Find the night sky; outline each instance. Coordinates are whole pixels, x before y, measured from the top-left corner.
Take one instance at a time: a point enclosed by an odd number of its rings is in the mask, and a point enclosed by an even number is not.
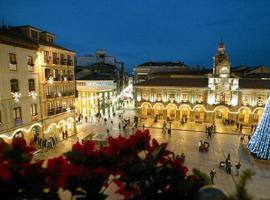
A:
[[[270,0],[144,0],[98,0],[94,1],[72,0],[64,0],[60,1],[54,0],[39,1],[35,0],[0,0],[0,17],[4,19],[4,24],[11,25],[31,25],[55,33],[57,37],[57,43],[73,50],[79,55],[92,54],[99,48],[107,49],[110,55],[116,56],[118,60],[123,61],[130,72],[133,67],[146,61],[172,61],[181,60],[190,65],[212,66],[212,57],[216,52],[218,43],[222,38],[225,43],[232,65],[247,65],[251,66],[260,65],[270,65]]]

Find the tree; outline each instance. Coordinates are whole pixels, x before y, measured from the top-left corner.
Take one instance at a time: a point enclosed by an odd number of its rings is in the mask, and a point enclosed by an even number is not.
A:
[[[258,158],[270,160],[270,97],[269,97],[263,113],[260,121],[257,128],[256,128],[255,132],[251,138],[251,139],[247,146],[251,153],[253,155]]]

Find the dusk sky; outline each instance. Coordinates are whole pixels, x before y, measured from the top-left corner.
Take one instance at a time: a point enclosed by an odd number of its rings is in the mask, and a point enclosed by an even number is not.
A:
[[[232,66],[241,65],[266,65],[270,67],[270,0],[163,0],[91,0],[87,1],[79,0],[64,0],[60,1],[54,0],[39,1],[35,0],[0,0],[0,16],[6,25],[31,25],[55,33],[57,37],[57,43],[73,50],[79,55],[94,54],[96,49],[107,49],[109,54],[117,57],[117,59],[124,62],[129,72],[136,65],[148,61],[173,61],[180,60],[189,65],[198,65],[212,67],[212,57],[216,52],[218,43],[223,37]]]

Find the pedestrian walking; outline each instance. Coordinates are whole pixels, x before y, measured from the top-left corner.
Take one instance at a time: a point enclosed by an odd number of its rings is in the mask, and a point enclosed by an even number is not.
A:
[[[111,118],[111,125],[113,125],[113,120]]]
[[[143,123],[143,131],[145,129],[145,125]]]
[[[62,131],[62,136],[63,140],[65,137],[65,133],[66,132]]]
[[[239,161],[235,166],[236,168],[236,176],[239,176],[240,175],[240,171],[241,165]]]
[[[107,129],[107,135],[109,135],[109,129]]]
[[[212,184],[214,184],[214,180],[216,173],[216,171],[214,167],[210,172],[210,176]]]

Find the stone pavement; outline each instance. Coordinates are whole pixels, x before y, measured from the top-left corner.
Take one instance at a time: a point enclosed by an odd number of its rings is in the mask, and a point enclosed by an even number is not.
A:
[[[248,186],[248,190],[258,199],[270,199],[270,161],[265,161],[257,160],[250,156],[245,147],[245,143],[248,141],[246,137],[243,144],[240,141],[240,137],[234,133],[230,134],[214,134],[212,139],[207,138],[203,126],[196,126],[198,131],[192,131],[180,130],[180,128],[184,129],[185,127],[178,128],[177,124],[172,124],[172,131],[171,135],[162,133],[162,129],[158,126],[164,122],[154,124],[153,125],[149,119],[149,124],[145,123],[146,127],[150,126],[150,134],[160,142],[168,142],[168,148],[178,154],[185,153],[186,157],[186,161],[185,163],[190,170],[196,167],[208,174],[213,167],[218,171],[215,178],[215,184],[227,193],[231,194],[235,188],[235,182],[238,181],[239,177],[235,176],[235,165],[239,160],[242,166],[241,171],[245,169],[250,169],[256,172]],[[58,156],[70,149],[72,145],[77,141],[77,137],[81,140],[83,138],[91,132],[100,133],[106,133],[106,129],[108,128],[112,136],[115,137],[120,134],[124,136],[127,136],[133,133],[132,128],[122,129],[119,130],[118,123],[121,122],[117,112],[117,116],[113,118],[113,124],[111,124],[109,119],[106,124],[102,120],[100,121],[83,123],[78,126],[78,136],[73,136],[59,143],[54,149],[35,155],[35,160],[51,158],[52,157]],[[225,169],[219,169],[219,162],[224,160],[229,152],[231,155],[233,175],[228,175],[225,171]],[[198,142],[200,140],[209,142],[210,146],[208,153],[200,153],[198,150]],[[123,115],[126,119],[130,118],[133,122],[133,117],[134,115],[132,110],[127,109]],[[109,199],[119,199],[118,195],[112,195]],[[186,129],[195,128],[191,123],[190,125],[186,125]],[[108,192],[113,194],[113,188]]]

